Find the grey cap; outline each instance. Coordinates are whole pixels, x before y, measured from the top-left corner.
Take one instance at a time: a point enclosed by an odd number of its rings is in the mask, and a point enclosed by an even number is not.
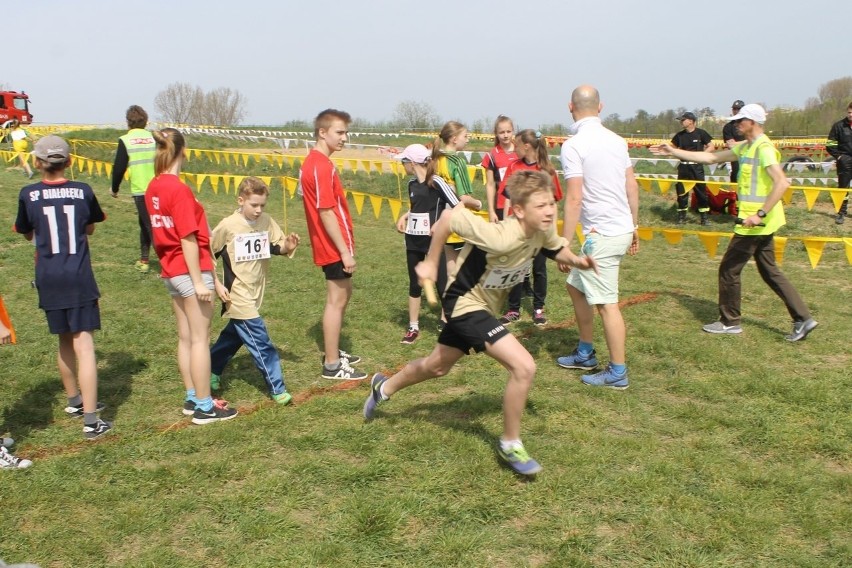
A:
[[[70,156],[70,148],[67,142],[61,137],[54,135],[48,135],[38,140],[35,144],[33,152],[36,158],[48,163],[57,164],[66,162]]]

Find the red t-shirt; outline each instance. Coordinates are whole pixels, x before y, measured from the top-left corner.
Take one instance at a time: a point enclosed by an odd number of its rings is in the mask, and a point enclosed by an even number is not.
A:
[[[492,168],[492,157],[497,170],[495,177],[495,181],[497,184],[496,210],[502,210],[505,203],[505,197],[501,190],[503,182],[506,178],[507,169],[510,164],[518,160],[517,154],[513,151],[508,153],[498,144],[487,154],[482,159],[481,166],[487,170]]]
[[[213,271],[213,264],[209,245],[210,230],[203,207],[196,199],[191,189],[174,174],[160,174],[151,181],[145,194],[146,205],[151,221],[154,247],[161,264],[161,276],[169,278],[189,273],[181,247],[181,239],[194,233],[198,244],[200,267],[201,271]]]
[[[522,159],[518,159],[510,164],[507,169],[505,176],[499,187],[498,194],[503,197],[504,203],[506,198],[508,197],[505,193],[506,180],[515,172],[523,170],[529,170],[540,171],[541,169],[538,165],[538,163],[528,164]],[[552,178],[554,187],[554,196],[557,202],[563,198],[563,194],[558,177],[554,171],[554,173]]]
[[[326,231],[319,216],[320,210],[329,209],[334,211],[342,237],[349,251],[354,255],[354,237],[352,220],[343,188],[337,171],[329,157],[316,150],[311,150],[300,168],[300,183],[308,228],[315,265],[324,266],[341,261],[340,253]]]

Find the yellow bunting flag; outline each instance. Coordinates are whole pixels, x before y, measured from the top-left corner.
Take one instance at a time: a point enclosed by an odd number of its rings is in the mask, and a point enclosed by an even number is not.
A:
[[[686,180],[682,181],[681,182],[684,188],[685,193],[689,192],[693,189],[697,182],[693,181],[684,181]]]
[[[775,249],[776,261],[779,266],[783,264],[784,254],[788,238],[775,236],[773,240]]]
[[[669,244],[674,245],[679,244],[682,240],[683,235],[683,231],[679,230],[664,229],[662,232],[664,237]]]
[[[196,179],[197,188],[199,192],[201,191],[203,183],[208,176],[208,174],[197,174]]]
[[[267,186],[268,187],[271,185],[272,181],[272,177],[270,176],[260,176],[260,178]]]
[[[236,195],[237,193],[237,189],[239,185],[247,176],[234,176],[234,189]]]
[[[352,172],[357,172],[358,166],[358,161],[354,159],[348,159],[350,160],[346,160],[347,165]]]
[[[383,163],[380,161],[375,161],[371,163],[373,164],[372,165],[375,170],[380,173],[383,173],[384,171]]]
[[[283,168],[283,164],[284,160],[283,156],[279,155],[275,155],[277,156],[274,156],[274,161],[280,170],[281,169]]]
[[[658,185],[662,194],[666,194],[669,190],[671,188],[672,182],[670,181],[657,180]]]
[[[370,202],[373,208],[375,218],[378,219],[380,215],[383,198],[379,196],[373,195],[369,195]]]
[[[107,178],[112,176],[112,172],[113,168],[111,163],[105,163],[105,170]]]
[[[806,199],[807,207],[808,211],[812,210],[813,207],[819,195],[820,191],[819,189],[802,189]]]
[[[845,247],[845,251],[847,259],[849,264],[852,265],[852,238],[844,238],[843,241]]]
[[[201,158],[202,154],[200,150],[196,149],[193,149],[191,152],[193,153],[194,157],[199,158]]]
[[[698,236],[707,251],[710,258],[714,258],[716,254],[721,234],[716,232],[699,232]]]
[[[357,192],[350,192],[353,199],[354,205],[355,203],[356,212],[360,215],[362,211],[364,203],[365,198],[365,194]]]
[[[639,238],[643,240],[648,241],[652,240],[654,232],[653,229],[640,227],[638,230],[638,234]]]
[[[249,155],[247,154],[241,154],[240,156],[242,160],[243,164],[244,167],[248,167],[249,159]]]
[[[718,185],[714,184],[708,184],[710,183],[706,184],[707,190],[714,196],[718,195],[721,190],[721,189]]]
[[[371,169],[371,162],[368,160],[361,160],[361,164],[364,170],[369,174]]]
[[[285,157],[288,163],[291,168],[295,166],[296,158],[296,156],[289,155]]]
[[[474,166],[468,165],[467,168],[468,174],[471,181],[474,181],[476,176],[477,170],[476,166]]]
[[[402,201],[397,199],[388,198],[388,202],[390,207],[393,220],[395,221],[399,218],[399,214],[402,205]]]
[[[218,152],[210,152],[210,153],[216,161],[217,165],[221,164],[221,154]]]
[[[804,238],[803,240],[812,268],[816,268],[817,265],[822,255],[826,241],[824,239],[816,238]]]
[[[650,192],[652,188],[652,180],[647,178],[642,178],[637,180],[641,188],[647,192]]]
[[[784,204],[789,205],[791,202],[793,193],[793,189],[790,185],[787,189],[782,197],[782,200]]]
[[[842,189],[838,190],[833,189],[829,190],[830,196],[834,206],[835,211],[839,212],[842,203],[844,199],[848,192]]]
[[[210,178],[211,186],[214,193],[214,194],[218,194],[219,185],[220,181],[220,176],[216,175],[211,175]]]
[[[100,161],[96,161],[96,173],[100,176],[103,172],[104,166],[104,162]]]
[[[284,185],[289,194],[291,198],[293,198],[298,188],[298,179],[291,177],[284,177],[283,180]]]

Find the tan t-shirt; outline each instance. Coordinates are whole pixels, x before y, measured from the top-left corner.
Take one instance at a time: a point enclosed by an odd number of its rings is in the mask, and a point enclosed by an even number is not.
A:
[[[283,248],[286,237],[280,227],[268,214],[264,213],[251,225],[238,210],[221,221],[213,231],[211,243],[214,253],[221,257],[224,265],[225,279],[224,285],[229,289],[231,302],[222,316],[237,319],[251,319],[260,317],[259,310],[263,300],[271,246],[278,245]]]
[[[450,276],[445,297],[445,307],[448,317],[456,317],[479,310],[486,310],[496,317],[503,309],[509,291],[515,284],[522,282],[531,265],[533,258],[541,251],[549,258],[553,258],[568,242],[557,234],[555,223],[546,232],[538,232],[528,239],[524,234],[522,227],[514,216],[495,224],[489,222],[465,209],[454,210],[451,220],[451,229],[465,240],[465,245],[459,255],[455,269]]]

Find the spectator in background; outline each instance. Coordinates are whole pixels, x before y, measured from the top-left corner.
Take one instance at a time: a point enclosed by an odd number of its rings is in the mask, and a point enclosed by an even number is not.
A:
[[[827,137],[826,149],[836,160],[836,165],[839,188],[849,188],[852,181],[852,101],[847,107],[846,117],[833,125]],[[847,214],[848,202],[849,197],[847,192],[842,203],[835,220],[836,224],[843,224]]]
[[[487,202],[490,222],[496,222],[503,219],[505,197],[502,193],[498,193],[498,189],[503,181],[508,166],[518,159],[514,145],[514,126],[512,120],[504,115],[498,115],[494,127],[494,146],[483,158],[481,165],[485,169]]]
[[[22,168],[29,179],[33,177],[34,173],[29,163],[28,154],[30,138],[28,132],[22,128],[18,120],[13,120],[10,124],[10,137],[12,141],[13,149],[16,153]]]
[[[148,185],[155,175],[154,159],[156,152],[156,144],[150,131],[146,130],[148,116],[145,110],[136,104],[127,109],[126,116],[129,132],[120,137],[114,161],[112,175],[112,197],[117,198],[120,185],[127,171],[130,175],[130,189],[137,211],[140,230],[140,257],[135,266],[140,272],[147,273],[149,269],[149,260],[152,237],[150,217],[147,211],[144,198]]]
[[[671,139],[671,145],[676,148],[690,152],[708,151],[712,148],[712,137],[704,130],[696,127],[696,116],[691,112],[685,112],[678,118],[684,128]],[[703,165],[691,160],[688,154],[684,154],[678,166],[678,180],[696,180],[703,182],[705,178]],[[696,183],[693,188],[696,196],[701,225],[709,225],[709,202],[705,183]],[[689,196],[682,183],[678,181],[676,185],[678,214],[676,223],[681,225],[686,223],[689,200]]]

